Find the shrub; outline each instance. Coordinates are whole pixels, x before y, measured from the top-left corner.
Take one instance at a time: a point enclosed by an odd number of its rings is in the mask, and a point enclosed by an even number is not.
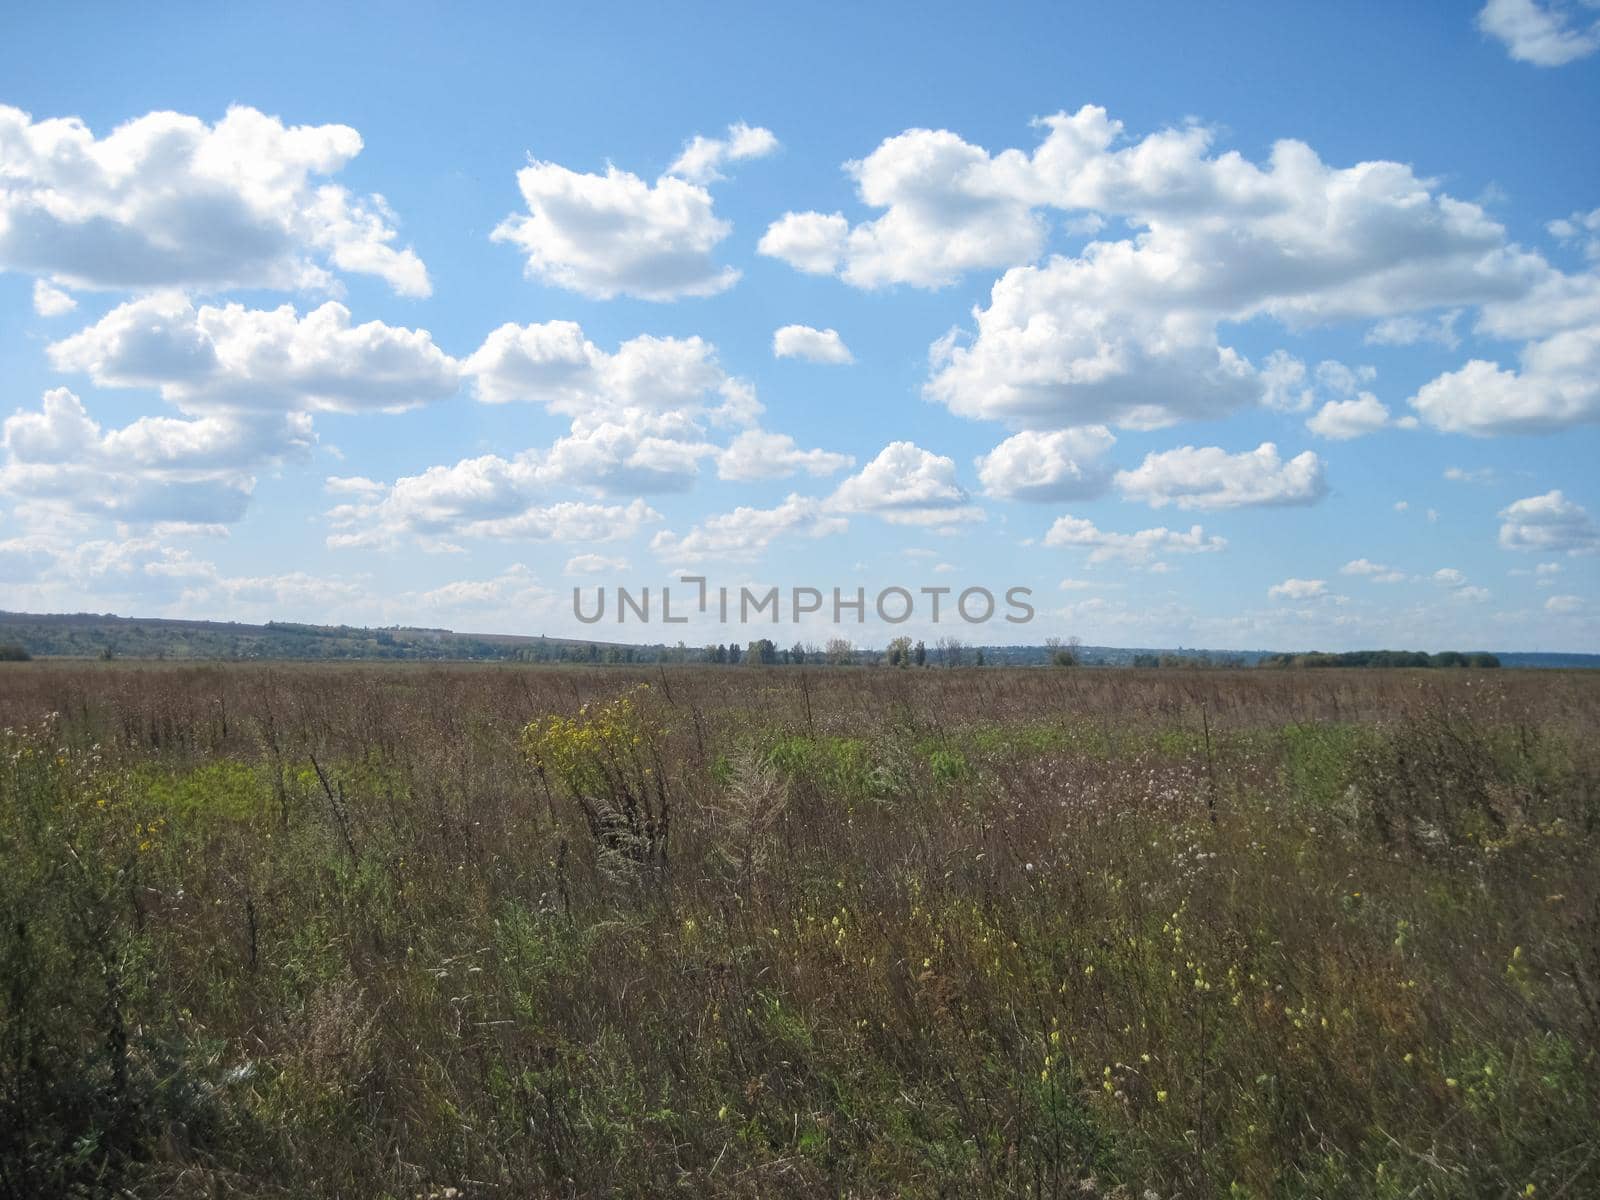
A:
[[[641,684],[625,695],[597,706],[583,705],[575,717],[555,715],[529,724],[522,733],[522,746],[548,790],[553,787],[578,805],[597,849],[608,864],[626,863],[638,868],[664,869],[668,862],[671,810],[659,744],[663,729],[651,713],[649,684]]]

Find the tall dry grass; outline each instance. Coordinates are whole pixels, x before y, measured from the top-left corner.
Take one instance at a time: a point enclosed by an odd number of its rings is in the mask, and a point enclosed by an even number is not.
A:
[[[297,1196],[1556,1196],[1600,1193],[1600,1063],[1599,680],[1574,674],[609,669],[6,665],[0,685],[0,1195]]]

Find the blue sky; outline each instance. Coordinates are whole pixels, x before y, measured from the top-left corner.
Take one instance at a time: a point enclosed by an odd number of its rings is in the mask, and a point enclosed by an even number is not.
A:
[[[1266,648],[1398,646],[1600,650],[1600,493],[1593,470],[1600,416],[1600,13],[1591,6],[1497,0],[1465,5],[1008,5],[975,19],[971,6],[381,6],[31,10],[9,20],[0,92],[0,352],[6,365],[0,473],[0,608],[392,624],[693,642],[769,635],[770,627],[578,625],[571,588],[660,586],[689,571],[729,586],[1032,588],[1032,624],[931,624],[925,598],[909,623],[849,622],[840,632],[868,645],[902,632],[996,642],[1076,635],[1091,643]],[[835,631],[785,619],[781,640]]]

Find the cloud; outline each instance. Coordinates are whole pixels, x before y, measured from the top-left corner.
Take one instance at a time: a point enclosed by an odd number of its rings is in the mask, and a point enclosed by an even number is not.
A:
[[[490,235],[494,241],[516,245],[526,256],[525,275],[594,299],[611,299],[620,295],[655,301],[713,295],[731,288],[741,276],[739,270],[713,262],[713,251],[731,233],[731,224],[715,216],[712,197],[704,184],[717,176],[716,167],[728,158],[754,157],[777,146],[768,131],[734,126],[727,141],[694,140],[668,172],[653,184],[608,164],[604,174],[580,173],[551,162],[533,160],[516,175],[528,212],[509,216]]]
[[[773,339],[773,355],[778,358],[798,358],[820,363],[847,364],[853,362],[853,357],[835,329],[820,330],[804,325],[793,324],[782,327],[775,331]]]
[[[386,485],[364,477],[356,476],[344,477],[332,476],[326,478],[324,482],[325,490],[332,494],[370,497],[382,494],[386,489]]]
[[[1459,309],[1451,309],[1430,320],[1415,316],[1401,316],[1388,318],[1377,323],[1369,330],[1364,339],[1367,344],[1401,346],[1409,346],[1424,343],[1434,343],[1454,350],[1459,344],[1460,338],[1454,327],[1463,312]]]
[[[771,225],[758,243],[758,253],[780,259],[804,273],[825,275],[833,273],[842,257],[849,234],[849,223],[841,214],[801,213],[789,212]]]
[[[395,546],[410,538],[425,549],[446,552],[460,549],[452,539],[471,538],[505,541],[609,542],[633,537],[643,525],[661,521],[661,514],[640,500],[625,504],[589,504],[579,501],[562,501],[551,504],[508,504],[496,514],[493,507],[481,508],[476,495],[429,494],[424,486],[399,487],[409,480],[397,480],[397,490],[377,506],[359,506],[354,510],[337,509],[327,515],[337,531],[326,538],[331,549],[378,549]],[[362,529],[363,518],[370,518],[371,524]]]
[[[1489,0],[1477,16],[1478,27],[1504,44],[1513,59],[1534,65],[1548,67],[1561,66],[1590,55],[1600,48],[1600,20],[1591,21],[1581,16],[1576,6],[1562,3],[1541,3],[1537,0]],[[1579,16],[1579,25],[1575,29],[1570,20]]]
[[[717,445],[696,437],[698,427],[633,411],[623,421],[573,422],[573,431],[552,444],[543,454],[530,450],[522,456],[542,486],[564,484],[614,496],[688,491],[699,474],[699,460],[721,454]]]
[[[434,345],[427,331],[389,326],[377,321],[352,326],[348,308],[330,301],[300,317],[291,304],[268,310],[249,309],[239,304],[195,307],[180,294],[160,293],[116,307],[95,324],[48,347],[51,361],[58,370],[85,373],[100,387],[157,387],[165,400],[188,413],[235,412],[396,411],[443,399],[457,390],[458,363]]]
[[[1576,595],[1566,594],[1548,596],[1544,606],[1547,611],[1562,614],[1570,614],[1583,611],[1586,606],[1584,598]]]
[[[1304,362],[1280,349],[1268,354],[1259,373],[1262,389],[1262,402],[1265,407],[1284,412],[1304,411],[1313,405],[1315,392],[1311,386]]]
[[[351,603],[367,599],[371,589],[356,582],[296,571],[275,575],[228,577],[215,574],[188,589],[186,599],[193,602],[209,595],[232,610],[240,603],[280,613],[287,609],[325,615],[330,605]]]
[[[759,558],[777,538],[788,536],[818,538],[845,531],[849,527],[846,519],[831,512],[821,500],[792,494],[779,506],[769,509],[741,506],[731,512],[707,518],[682,537],[671,531],[658,532],[652,540],[650,549],[661,558],[684,562],[697,562],[709,560],[752,561]]]
[[[906,440],[888,444],[862,471],[842,482],[827,502],[833,512],[873,514],[893,524],[924,525],[944,525],[984,519],[983,509],[970,503],[970,495],[957,483],[955,464],[951,458],[934,454]]]
[[[848,283],[869,289],[902,282],[930,289],[947,285],[969,270],[1031,261],[1045,242],[1045,224],[1034,209],[1045,201],[1045,158],[1066,159],[1077,131],[1068,128],[1058,137],[1053,133],[1033,158],[1013,149],[994,157],[947,130],[912,129],[885,141],[864,159],[844,164],[864,204],[887,210],[882,217],[851,227],[842,214],[787,213],[769,227],[757,250],[810,273],[839,273]],[[1094,147],[1085,143],[1082,156],[1087,159]]]
[[[1387,427],[1391,419],[1388,408],[1369,392],[1362,392],[1358,397],[1348,400],[1326,402],[1317,413],[1306,421],[1307,428],[1319,436],[1333,440],[1349,440]]]
[[[1101,424],[1136,430],[1156,429],[1185,420],[1214,419],[1260,401],[1264,388],[1248,362],[1231,349],[1219,346],[1211,333],[1182,332],[1169,340],[1126,308],[1109,289],[1096,299],[1065,271],[1055,267],[1009,271],[993,288],[990,307],[977,313],[978,335],[969,345],[949,336],[935,344],[929,356],[934,371],[924,394],[962,416],[1001,421],[1012,427],[1042,429]]]
[[[476,397],[484,403],[536,402],[559,414],[586,419],[619,419],[627,413],[678,414],[689,420],[708,417],[720,423],[747,423],[761,411],[748,385],[727,374],[717,361],[715,347],[700,338],[634,336],[609,353],[587,339],[580,325],[565,320],[522,326],[506,323],[490,333],[480,347],[461,364],[463,373],[472,379]]]
[[[176,600],[186,589],[215,578],[215,567],[194,557],[187,551],[164,544],[154,537],[142,536],[113,540],[89,539],[63,544],[40,538],[20,539],[8,545],[13,556],[25,555],[32,573],[18,582],[33,585],[33,594],[78,597],[131,596],[145,603],[164,603]]]
[[[34,282],[32,294],[32,302],[35,313],[39,316],[49,318],[63,315],[77,309],[77,301],[65,291],[51,285],[41,278]]]
[[[1559,489],[1544,494],[1518,500],[1499,513],[1502,523],[1499,533],[1499,544],[1504,549],[1580,555],[1600,551],[1600,529],[1583,507],[1567,499]]]
[[[1310,450],[1284,462],[1274,444],[1266,441],[1252,451],[1230,454],[1220,448],[1186,446],[1166,452],[1148,454],[1138,469],[1116,473],[1115,484],[1125,497],[1160,508],[1172,503],[1185,510],[1209,510],[1247,506],[1312,504],[1325,497],[1327,490],[1322,460]]]
[[[335,506],[325,514],[334,531],[326,540],[332,548],[389,548],[412,542],[432,551],[457,551],[459,538],[511,541],[604,542],[632,537],[642,526],[659,521],[661,515],[639,499],[625,505],[564,501],[548,503],[538,455],[526,454],[510,459],[491,454],[430,468],[418,475],[403,477],[380,491],[363,490],[356,499]]]
[[[1102,109],[1089,106],[1039,121],[1044,136],[1034,150],[990,152],[948,131],[908,130],[848,167],[863,202],[883,212],[853,227],[844,214],[788,213],[768,229],[759,249],[807,272],[837,274],[856,286],[941,286],[974,269],[1005,267],[971,333],[953,331],[933,346],[927,395],[962,415],[999,420],[1022,430],[1104,424],[1140,429],[1215,417],[1261,402],[1292,409],[1310,406],[1303,367],[1270,356],[1260,371],[1219,337],[1219,326],[1267,316],[1289,327],[1353,319],[1374,320],[1373,342],[1454,341],[1454,321],[1466,305],[1513,304],[1544,287],[1552,304],[1571,286],[1541,258],[1507,242],[1504,229],[1479,206],[1449,197],[1404,164],[1378,161],[1335,168],[1300,141],[1279,141],[1264,164],[1213,149],[1214,133],[1195,124],[1129,141]],[[1133,227],[1125,238],[1089,241],[1077,254],[1057,254],[1042,263],[1049,211],[1072,214],[1075,228],[1099,227],[1108,216]],[[1313,418],[1327,436],[1346,437],[1378,427],[1379,401],[1353,392]]]
[[[1520,370],[1507,370],[1492,362],[1476,359],[1423,385],[1410,402],[1426,423],[1440,430],[1483,436],[1499,434],[1555,432],[1600,420],[1600,321],[1592,325],[1563,331],[1523,347]]]
[[[814,476],[826,476],[855,465],[853,456],[816,449],[800,450],[790,435],[769,433],[761,430],[746,430],[738,435],[718,457],[718,477],[728,480],[746,481],[787,478],[801,471]]]
[[[1445,469],[1443,476],[1447,481],[1475,484],[1492,484],[1498,479],[1498,473],[1495,468],[1489,467],[1474,469],[1468,469],[1452,466]]]
[[[54,509],[137,524],[166,523],[194,526],[234,523],[242,518],[255,485],[257,472],[269,465],[305,455],[315,438],[305,414],[220,413],[191,419],[145,416],[119,429],[103,430],[72,391],[62,388],[45,393],[39,411],[18,411],[0,426],[0,446],[5,452],[0,468],[0,492]]]
[[[555,594],[550,589],[539,584],[527,566],[519,563],[513,565],[494,578],[455,581],[424,591],[407,593],[403,598],[407,605],[438,611],[469,611],[489,609],[512,610],[523,616],[529,611],[545,607]]]
[[[175,287],[215,290],[234,287],[328,289],[335,286],[332,270],[377,276],[402,296],[427,296],[431,290],[426,268],[412,250],[395,248],[395,218],[381,196],[358,197],[329,181],[363,148],[358,131],[343,125],[291,126],[249,107],[232,107],[215,126],[180,112],[155,112],[125,123],[100,140],[77,118],[34,121],[26,112],[0,105],[0,143],[6,163],[6,187],[0,191],[0,270],[20,271],[81,289],[128,290]]]
[[[1291,578],[1268,588],[1269,599],[1305,600],[1326,597],[1328,593],[1325,581]]]
[[[1111,470],[1102,460],[1116,440],[1105,426],[1087,426],[1045,433],[1025,432],[1014,435],[977,460],[978,474],[987,494],[997,498],[1036,501],[1060,501],[1092,498],[1103,493],[1110,481]]]
[[[1490,593],[1486,588],[1469,585],[1467,577],[1461,570],[1453,568],[1442,568],[1435,571],[1432,576],[1432,581],[1440,586],[1450,590],[1452,599],[1463,602],[1480,603],[1490,599]]]
[[[1543,260],[1507,244],[1504,229],[1476,205],[1445,196],[1403,164],[1379,161],[1333,168],[1302,142],[1280,141],[1260,166],[1235,153],[1211,153],[1212,132],[1193,125],[1119,145],[1123,130],[1098,108],[1048,119],[1045,143],[1030,157],[1017,153],[980,177],[1011,201],[1118,216],[1137,231],[1127,238],[1089,242],[1080,253],[1009,268],[994,285],[972,335],[951,334],[934,345],[928,395],[959,413],[1034,429],[1098,422],[1142,429],[1216,416],[1276,398],[1303,399],[1270,360],[1262,372],[1219,339],[1218,326],[1268,316],[1292,328],[1339,320],[1383,318],[1436,308],[1515,299],[1552,272]],[[929,243],[906,255],[911,262],[939,261],[940,245]],[[928,183],[942,206],[953,200],[936,178]],[[951,230],[939,228],[929,238],[950,241]],[[1025,262],[1037,247],[1015,248]]]
[[[701,459],[715,458],[721,478],[743,480],[782,478],[799,472],[827,475],[854,464],[850,456],[798,448],[791,437],[753,427],[762,410],[749,383],[729,375],[717,361],[715,348],[700,338],[634,337],[610,353],[590,342],[575,322],[554,321],[526,326],[502,325],[461,365],[479,400],[488,403],[535,402],[572,419],[571,431],[542,455],[529,450],[520,459],[541,484],[565,483],[617,495],[686,490],[697,476]],[[711,429],[720,426],[741,427],[729,445],[714,442]]]
[[[1588,212],[1575,212],[1568,218],[1551,221],[1547,226],[1548,232],[1562,243],[1579,247],[1586,258],[1592,261],[1600,261],[1600,207]]]
[[[1362,558],[1347,562],[1340,570],[1340,574],[1365,577],[1376,583],[1396,583],[1405,581],[1406,577],[1405,573]]]
[[[1058,519],[1046,534],[1044,544],[1050,547],[1085,548],[1090,550],[1089,563],[1120,561],[1139,564],[1168,553],[1193,553],[1216,552],[1226,548],[1226,540],[1218,536],[1207,536],[1200,525],[1194,525],[1186,533],[1159,527],[1126,534],[1098,530],[1088,519],[1067,515]]]
[[[668,169],[667,174],[679,177],[695,184],[705,184],[722,179],[720,169],[724,163],[768,156],[779,149],[779,142],[770,130],[739,122],[728,126],[726,138],[718,139],[697,135],[687,143],[679,157]]]
[[[628,560],[620,557],[610,557],[592,553],[586,553],[569,558],[563,569],[563,574],[568,576],[597,575],[629,570]]]
[[[71,541],[38,537],[23,540],[20,552],[28,555],[31,574],[17,583],[28,609],[59,610],[72,606],[177,616],[214,616],[223,611],[236,620],[290,619],[319,621],[393,619],[395,601],[410,602],[416,593],[377,598],[369,578],[315,575],[300,570],[239,575],[227,575],[213,563],[153,535]],[[4,570],[8,547],[0,542],[0,571]]]

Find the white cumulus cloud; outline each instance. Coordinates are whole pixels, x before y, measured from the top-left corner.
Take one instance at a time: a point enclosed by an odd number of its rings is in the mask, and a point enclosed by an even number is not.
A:
[[[1561,66],[1592,54],[1600,47],[1600,21],[1592,17],[1593,5],[1580,6],[1556,0],[1488,0],[1477,16],[1479,28],[1503,43],[1512,58],[1534,65],[1548,67]]]
[[[459,550],[458,538],[593,543],[630,538],[645,525],[660,521],[660,515],[638,498],[625,505],[569,501],[549,502],[536,455],[507,459],[497,455],[485,455],[400,478],[379,493],[366,493],[329,510],[326,517],[333,531],[326,540],[331,548],[385,548],[412,542],[434,552]]]
[[[758,430],[746,430],[737,435],[718,456],[718,475],[722,479],[744,481],[786,478],[802,471],[813,476],[826,476],[854,465],[854,457],[819,449],[801,450],[791,436]]]
[[[1320,598],[1328,595],[1325,580],[1290,578],[1268,588],[1268,594],[1270,599],[1304,600]]]
[[[947,130],[912,129],[886,140],[864,159],[845,164],[865,205],[886,210],[882,217],[851,227],[843,214],[787,213],[770,227],[758,246],[760,253],[787,261],[801,271],[839,274],[848,282],[868,289],[898,282],[940,288],[972,269],[1009,265],[1034,259],[1043,245],[1046,225],[1034,209],[1046,199],[1041,179],[1047,156],[1063,161],[1070,153],[1074,133],[1054,136],[1032,157],[1013,149],[994,156]]]
[[[1161,526],[1129,534],[1099,530],[1089,519],[1067,515],[1057,519],[1044,538],[1044,545],[1052,547],[1089,549],[1089,563],[1116,561],[1141,564],[1169,553],[1201,553],[1222,551],[1228,543],[1223,537],[1205,534],[1201,525],[1194,525],[1187,531],[1174,531]]]
[[[611,353],[588,340],[580,326],[568,320],[521,326],[508,323],[491,332],[480,347],[462,363],[463,372],[472,379],[477,399],[487,403],[536,402],[567,416],[595,419],[632,412],[681,413],[693,418],[710,417],[726,422],[746,422],[760,412],[747,385],[728,374],[718,363],[714,346],[698,337],[679,338],[642,335],[623,342]]]
[[[924,228],[911,218],[928,206],[938,213],[965,213],[967,185],[998,193],[994,207],[970,201],[978,229],[991,211],[1001,211],[1016,243],[987,261],[1013,256],[1015,264],[996,282],[971,334],[954,333],[934,345],[928,394],[958,413],[1035,429],[1101,422],[1138,429],[1215,416],[1276,398],[1294,408],[1304,400],[1269,360],[1262,371],[1220,340],[1219,325],[1267,316],[1292,327],[1335,320],[1372,319],[1517,298],[1551,272],[1544,260],[1508,245],[1504,231],[1480,206],[1446,196],[1404,164],[1379,161],[1332,167],[1301,141],[1280,141],[1263,164],[1212,149],[1214,134],[1198,125],[1163,131],[1130,143],[1102,109],[1089,107],[1045,121],[1046,139],[1032,155],[1006,151],[949,187],[936,175],[920,184],[934,195],[905,206],[903,226],[928,240],[897,256],[912,264],[938,263],[959,236],[942,226]],[[1128,238],[1092,241],[1076,255],[1059,254],[1036,266],[1035,224],[1015,214],[1043,205],[1068,211],[1092,210],[1120,218],[1135,230]],[[843,276],[856,280],[866,268],[848,258],[859,228],[845,238]],[[892,205],[883,224],[903,215]],[[895,278],[918,279],[911,267]]]
[[[1364,558],[1349,561],[1340,569],[1340,573],[1345,575],[1365,577],[1376,583],[1397,583],[1405,581],[1406,577],[1405,573]]]
[[[609,164],[603,174],[578,172],[552,162],[533,160],[516,175],[528,211],[508,216],[492,233],[493,240],[515,245],[524,253],[526,275],[598,300],[624,295],[654,301],[713,295],[734,286],[741,272],[713,260],[714,249],[731,233],[731,224],[715,215],[713,199],[705,183],[720,177],[716,168],[727,159],[755,157],[772,151],[777,143],[768,130],[734,126],[727,140],[695,139],[667,172],[653,183]]]
[[[5,163],[5,186],[0,191],[0,268],[45,277],[76,288],[134,290],[168,287],[211,289],[245,287],[326,289],[335,286],[333,270],[377,276],[403,296],[427,296],[431,290],[426,268],[413,250],[396,248],[395,218],[381,196],[359,197],[328,181],[362,150],[359,132],[344,125],[291,126],[249,107],[233,107],[213,126],[192,115],[157,111],[127,122],[100,139],[76,117],[35,121],[22,110],[0,105],[0,157]]]
[[[790,495],[782,504],[770,509],[741,506],[730,512],[709,517],[681,536],[671,531],[661,531],[652,540],[650,549],[660,557],[682,562],[697,562],[709,560],[750,561],[757,559],[780,537],[795,536],[818,538],[845,531],[849,525],[846,519],[829,511],[825,504],[815,498]]]
[[[32,304],[36,314],[47,318],[60,316],[73,311],[77,308],[77,301],[67,292],[50,284],[43,279],[35,280],[32,293]]]
[[[243,517],[260,470],[273,463],[305,455],[314,439],[306,414],[223,413],[187,419],[146,415],[121,428],[106,430],[90,416],[80,399],[66,388],[46,392],[40,410],[15,412],[0,427],[0,493],[45,507],[137,524],[165,523],[189,526],[226,525]]]
[[[987,494],[999,498],[1039,501],[1055,501],[1092,498],[1105,491],[1112,473],[1103,460],[1116,438],[1102,425],[1046,432],[1023,431],[1007,439],[977,460],[978,474]]]
[[[592,553],[585,553],[569,558],[563,569],[563,574],[568,576],[595,575],[624,571],[630,567],[626,558],[606,556]]]
[[[779,149],[778,138],[765,127],[754,127],[742,122],[736,122],[728,127],[725,138],[713,138],[697,135],[688,142],[680,155],[668,169],[667,173],[697,184],[706,184],[722,178],[720,169],[725,163],[768,156]]]
[[[237,304],[195,307],[180,294],[161,293],[118,306],[93,325],[48,347],[51,361],[58,370],[86,373],[100,387],[157,387],[165,400],[188,412],[237,411],[397,411],[445,398],[458,384],[458,363],[434,345],[428,331],[389,326],[376,321],[353,326],[348,308],[331,301],[301,317],[291,305],[260,311]]]
[[[775,330],[772,347],[776,358],[799,358],[814,362],[840,365],[852,363],[853,358],[837,331],[831,328],[820,330],[805,325],[791,324]]]
[[[1600,420],[1600,321],[1591,325],[1562,331],[1523,347],[1520,370],[1508,370],[1493,362],[1476,359],[1423,385],[1410,402],[1427,424],[1444,431],[1480,435],[1552,432]]]
[[[1502,522],[1499,533],[1499,544],[1506,549],[1577,555],[1600,551],[1600,528],[1583,507],[1565,497],[1561,490],[1553,490],[1542,495],[1520,499],[1499,512]]]
[[[1230,454],[1219,447],[1185,447],[1148,455],[1137,469],[1117,472],[1115,483],[1124,496],[1160,508],[1172,503],[1181,509],[1204,510],[1266,505],[1303,505],[1318,502],[1327,492],[1323,463],[1316,453],[1308,450],[1286,461],[1281,458],[1275,443],[1265,442],[1252,451]]]
[[[1369,344],[1380,345],[1409,346],[1424,343],[1433,343],[1452,349],[1459,345],[1460,337],[1454,328],[1463,310],[1451,309],[1431,318],[1410,315],[1387,318],[1375,324],[1367,333],[1364,340]]]
[[[955,462],[949,457],[937,455],[906,440],[888,444],[862,471],[841,483],[828,501],[829,508],[837,512],[871,514],[896,524],[941,526],[984,518],[983,509],[971,503],[970,494],[957,482]]]
[[[721,478],[745,480],[781,478],[799,472],[827,475],[852,465],[850,457],[819,449],[803,450],[787,435],[764,431],[754,425],[763,410],[750,383],[728,374],[718,362],[714,346],[700,338],[636,336],[608,352],[587,339],[577,323],[556,321],[525,326],[506,324],[493,331],[461,365],[479,400],[488,403],[534,402],[571,419],[571,431],[542,455],[529,451],[523,457],[544,485],[562,482],[617,495],[684,490],[693,482],[702,459],[715,458]],[[719,444],[717,430],[731,427],[740,430],[728,445]]]
[[[1390,410],[1370,392],[1362,392],[1355,398],[1347,400],[1329,400],[1305,423],[1308,429],[1319,436],[1333,440],[1349,440],[1385,428],[1390,422]]]

